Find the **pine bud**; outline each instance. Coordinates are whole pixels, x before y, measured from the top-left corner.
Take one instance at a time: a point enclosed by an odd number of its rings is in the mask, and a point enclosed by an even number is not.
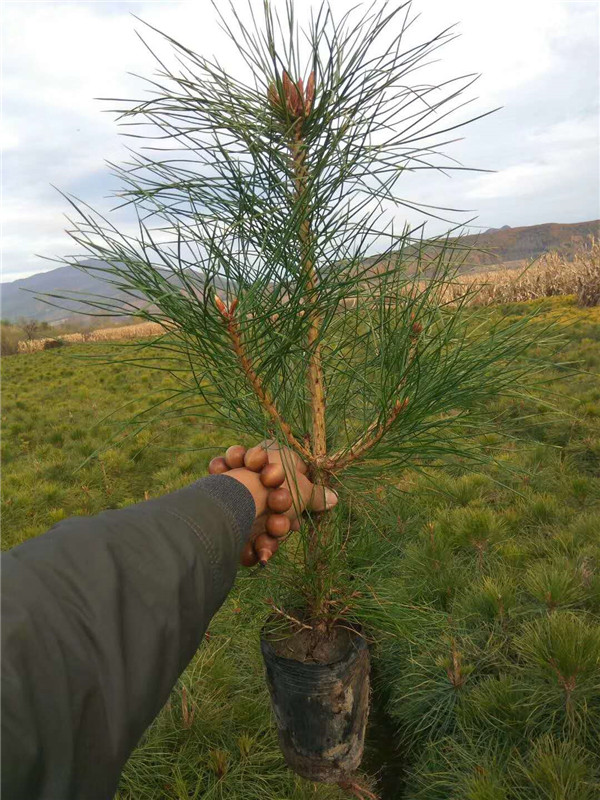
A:
[[[226,306],[222,299],[216,294],[215,295],[215,304],[219,312],[224,316],[226,316],[227,310]]]
[[[218,310],[225,319],[232,319],[233,315],[238,304],[238,298],[234,299],[228,309],[228,307],[219,296],[215,293],[215,304]]]
[[[305,114],[308,115],[311,111],[314,99],[315,91],[315,74],[313,70],[308,79],[305,96]]]
[[[274,81],[268,86],[267,97],[270,104],[274,109],[293,119],[305,117],[309,114],[313,103],[315,91],[315,78],[314,71],[310,74],[305,91],[302,78],[296,84],[285,70],[282,77],[282,91],[284,105],[283,109],[279,92]]]
[[[292,81],[287,72],[284,71],[283,76],[283,86],[286,103],[286,108],[290,116],[293,118],[300,116],[302,112],[302,98],[298,88]]]
[[[278,108],[280,105],[280,97],[276,85],[273,81],[268,88],[267,94],[268,100],[272,106]]]

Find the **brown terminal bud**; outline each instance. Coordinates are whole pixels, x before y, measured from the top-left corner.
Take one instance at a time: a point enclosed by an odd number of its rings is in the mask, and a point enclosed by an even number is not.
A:
[[[279,93],[277,89],[276,85],[273,81],[268,87],[267,96],[269,101],[273,106],[278,107],[280,104],[280,100]]]
[[[244,465],[249,469],[256,472],[260,472],[267,463],[268,461],[268,456],[266,451],[261,447],[254,447],[247,451],[244,458]]]
[[[244,464],[244,459],[247,449],[240,445],[233,445],[227,449],[225,456],[225,460],[229,468],[233,469],[236,468],[241,468]]]
[[[282,463],[269,463],[261,470],[260,478],[263,485],[268,488],[274,488],[282,485],[285,479],[285,472]]]
[[[225,304],[221,298],[216,294],[215,295],[215,304],[219,312],[224,316],[226,315],[227,311],[226,305]]]
[[[226,460],[222,457],[216,457],[211,460],[208,466],[209,474],[214,475],[223,474],[229,470]]]
[[[275,512],[278,513],[284,512],[290,509],[292,505],[292,496],[287,488],[277,488],[268,493],[267,504],[270,509]]]
[[[415,335],[419,335],[422,332],[423,328],[422,324],[418,322],[414,322],[412,325],[412,331]]]
[[[240,559],[241,564],[246,567],[250,567],[255,565],[258,561],[258,557],[254,549],[252,542],[248,542],[245,546],[242,552]]]
[[[273,537],[278,538],[285,536],[290,531],[291,523],[288,517],[282,514],[274,514],[268,516],[266,522],[266,527],[267,533]]]
[[[307,116],[310,112],[313,104],[315,92],[315,75],[313,70],[310,75],[305,89],[302,78],[295,83],[285,70],[282,76],[281,86],[283,98],[283,104],[277,86],[274,82],[269,85],[267,91],[267,98],[271,106],[281,115],[287,115],[293,119],[298,119]]]
[[[292,116],[296,116],[296,105],[298,93],[297,88],[286,71],[283,72],[282,84],[288,113]]]
[[[307,83],[305,94],[305,114],[309,114],[312,108],[315,92],[315,74],[313,70],[309,76]]]

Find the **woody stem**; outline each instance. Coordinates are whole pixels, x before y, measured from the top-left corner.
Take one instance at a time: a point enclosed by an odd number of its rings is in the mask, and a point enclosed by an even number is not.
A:
[[[309,356],[307,379],[311,403],[312,429],[312,453],[316,461],[326,455],[325,400],[323,374],[319,336],[320,318],[317,310],[312,307],[309,311],[309,327],[307,341]],[[296,199],[302,218],[299,234],[301,253],[301,271],[309,298],[316,287],[317,282],[311,250],[311,235],[308,209],[302,207],[307,194],[307,170],[305,160],[305,146],[301,132],[301,125],[298,124],[290,144],[296,192]]]
[[[281,416],[275,405],[269,392],[263,385],[255,370],[252,362],[246,353],[242,343],[237,324],[230,315],[227,319],[227,328],[232,342],[233,348],[240,362],[242,368],[260,403],[276,425],[283,433],[289,446],[293,449],[306,461],[312,457],[310,452],[301,442],[296,439],[290,426]]]
[[[317,284],[317,278],[311,250],[311,235],[309,210],[306,205],[308,193],[308,172],[306,164],[306,148],[302,136],[301,123],[299,119],[290,145],[296,194],[296,205],[301,218],[299,233],[301,262],[301,274],[306,290],[309,307],[307,345],[309,356],[307,380],[311,406],[312,432],[311,448],[312,452],[311,478],[322,484],[327,483],[327,476],[319,473],[319,466],[326,458],[325,394],[320,342],[320,315],[312,304]],[[327,530],[327,521],[321,514],[315,514],[311,520],[308,541],[308,567],[313,573],[313,594],[309,602],[309,616],[320,620],[325,614],[327,567],[324,547],[328,539]]]

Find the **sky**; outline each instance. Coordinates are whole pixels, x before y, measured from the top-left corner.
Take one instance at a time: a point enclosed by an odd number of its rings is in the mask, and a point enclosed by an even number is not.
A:
[[[219,62],[241,77],[244,69],[235,46],[218,27],[211,0],[96,1],[4,0],[2,11],[2,281],[9,281],[60,266],[49,260],[77,252],[67,234],[69,205],[58,189],[105,213],[116,204],[110,196],[119,187],[105,162],[124,162],[129,156],[111,103],[93,98],[144,98],[146,89],[139,76],[151,77],[157,68],[138,32],[167,59],[169,53],[133,14],[204,56],[218,54]],[[435,78],[478,72],[482,76],[465,97],[474,98],[464,115],[474,116],[500,106],[501,110],[463,129],[464,139],[449,146],[445,152],[464,165],[494,172],[454,172],[450,178],[430,170],[403,176],[402,196],[419,203],[463,209],[466,213],[453,217],[474,231],[491,227],[575,222],[600,218],[600,152],[599,77],[600,2],[592,0],[413,0],[412,13],[420,15],[411,30],[420,41],[455,23],[459,37],[440,52],[440,61],[429,68]],[[356,4],[356,0],[329,0],[336,16]],[[131,219],[116,212],[110,219],[130,231]],[[423,220],[416,212],[399,212],[413,225]],[[442,233],[443,224],[431,221],[426,230],[432,234]],[[301,14],[307,12],[312,0],[296,0]],[[263,0],[249,0],[259,7]]]

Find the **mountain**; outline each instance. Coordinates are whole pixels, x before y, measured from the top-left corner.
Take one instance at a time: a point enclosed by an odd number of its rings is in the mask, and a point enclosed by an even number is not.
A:
[[[556,251],[567,260],[572,260],[576,252],[588,244],[591,237],[600,238],[600,220],[568,224],[549,223],[532,226],[491,228],[479,234],[472,234],[450,239],[449,244],[460,243],[460,259],[465,258],[464,262],[460,264],[460,272],[474,272],[507,268],[523,267],[531,260],[547,252]],[[424,260],[433,259],[439,250],[439,245],[433,245],[424,249]],[[375,261],[375,256],[365,260],[366,266]],[[465,257],[461,253],[468,248],[473,248]],[[385,268],[385,264],[379,264],[378,269]],[[410,260],[411,253],[409,248],[407,256]]]
[[[36,274],[26,278],[0,284],[0,304],[2,319],[14,320],[20,318],[32,318],[49,322],[59,322],[73,316],[73,312],[57,308],[37,299],[33,293],[59,293],[75,291],[88,295],[97,294],[110,295],[112,287],[93,275],[71,266],[64,266],[45,272]],[[89,312],[82,303],[69,304],[76,311]],[[82,261],[82,265],[99,266],[101,262],[94,259]],[[48,298],[49,301],[60,305],[67,305],[60,300]],[[119,294],[115,291],[112,294],[115,298]]]
[[[538,225],[512,228],[506,225],[498,229],[489,229],[483,233],[461,237],[462,244],[484,252],[471,252],[466,262],[471,269],[477,267],[486,268],[492,266],[506,265],[510,262],[533,259],[549,251],[556,251],[567,260],[572,260],[575,252],[585,246],[591,237],[600,238],[600,220],[568,224],[549,223]]]
[[[593,237],[600,238],[600,220],[568,224],[551,223],[532,226],[491,228],[480,234],[461,237],[461,246],[473,247],[460,271],[474,272],[502,267],[517,267],[546,252],[555,250],[568,260]],[[21,317],[56,323],[72,317],[75,311],[86,313],[89,309],[84,304],[73,301],[69,302],[70,311],[54,307],[36,298],[34,294],[76,292],[88,295],[96,294],[122,300],[126,296],[116,288],[90,273],[71,266],[64,266],[53,270],[10,282],[0,284],[1,300],[1,315],[3,319],[14,320]],[[81,262],[84,267],[102,267],[102,262],[93,259]],[[371,257],[364,262],[367,266],[377,257]],[[428,255],[435,255],[435,247],[431,247]],[[57,304],[66,304],[56,299]]]
[[[491,228],[487,229],[484,233],[488,234],[490,233],[494,233],[498,231],[505,230],[510,230],[510,226],[506,225],[505,225],[500,228]]]
[[[20,318],[30,318],[55,324],[67,321],[75,317],[81,321],[81,314],[86,315],[93,311],[86,303],[71,299],[79,295],[89,297],[96,295],[116,301],[126,301],[138,305],[136,298],[119,290],[118,288],[96,276],[93,272],[84,271],[72,266],[64,266],[45,272],[36,274],[26,278],[0,284],[0,307],[2,320],[14,321]],[[81,266],[94,269],[101,268],[105,262],[95,259],[81,261]],[[48,297],[45,301],[35,296],[48,293],[68,296],[69,300]],[[170,277],[172,283],[177,284],[177,279],[165,270],[160,270],[166,277]],[[146,300],[139,294],[139,306],[145,304]]]

